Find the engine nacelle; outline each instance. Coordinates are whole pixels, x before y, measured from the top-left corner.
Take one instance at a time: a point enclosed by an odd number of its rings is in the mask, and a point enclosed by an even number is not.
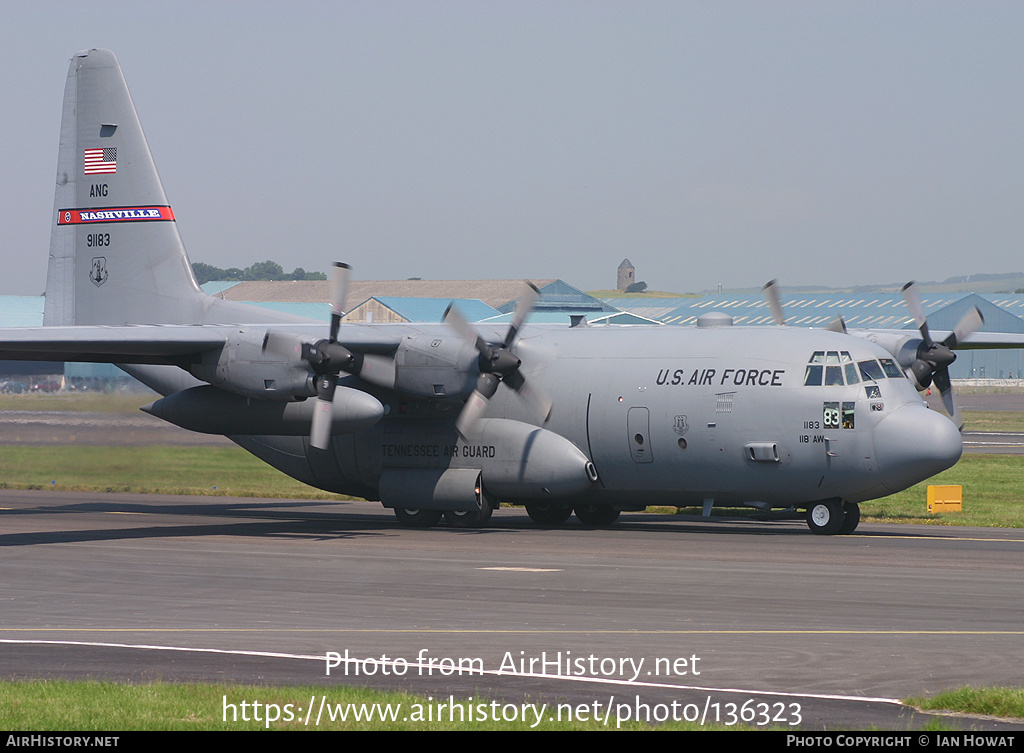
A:
[[[312,400],[286,402],[271,400],[258,400],[227,392],[216,387],[205,385],[184,390],[161,399],[143,407],[144,411],[188,430],[210,434],[235,435],[307,436],[310,432],[313,414],[318,401]],[[370,394],[340,386],[335,391],[332,407],[333,413],[331,428],[332,434],[345,434],[368,428],[380,420],[384,412],[382,404]]]
[[[220,349],[204,353],[202,362],[188,367],[191,374],[201,380],[230,392],[262,400],[290,401],[316,395],[315,380],[310,370],[304,365],[284,361],[272,353],[263,351],[263,332],[255,327],[232,331]]]
[[[418,335],[405,338],[395,352],[396,380],[394,388],[400,393],[422,397],[460,397],[468,395],[475,387],[478,371],[477,363],[478,355],[475,349],[453,336],[432,337]]]

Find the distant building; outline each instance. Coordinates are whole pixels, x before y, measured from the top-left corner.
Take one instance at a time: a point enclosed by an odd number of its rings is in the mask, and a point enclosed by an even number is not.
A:
[[[631,285],[635,282],[635,268],[626,257],[620,264],[617,271],[617,284],[616,289],[623,292]]]

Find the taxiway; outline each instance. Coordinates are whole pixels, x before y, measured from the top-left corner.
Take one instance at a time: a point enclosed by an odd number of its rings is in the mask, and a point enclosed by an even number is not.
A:
[[[520,508],[500,509],[485,530],[405,529],[372,503],[7,491],[0,492],[0,674],[7,677],[42,676],[230,680],[261,683],[352,683],[405,688],[432,695],[567,699],[582,703],[639,697],[654,703],[741,702],[748,699],[800,705],[805,728],[907,728],[924,722],[891,700],[963,685],[1017,685],[1024,672],[1024,541],[1021,531],[863,524],[853,537],[815,537],[802,522],[712,522],[674,516],[626,515],[614,529],[537,528]],[[326,676],[325,654],[346,651],[367,663]],[[531,659],[549,663],[527,677],[496,670]],[[461,660],[478,661],[486,674],[447,672]],[[365,671],[388,660],[405,674]],[[969,720],[963,725],[987,729],[1001,724]]]

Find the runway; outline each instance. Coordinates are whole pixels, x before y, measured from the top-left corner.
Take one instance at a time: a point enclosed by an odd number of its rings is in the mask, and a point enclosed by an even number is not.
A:
[[[802,522],[706,521],[675,516],[627,515],[612,530],[538,529],[519,508],[501,508],[485,530],[401,529],[390,514],[372,503],[0,491],[0,674],[7,677],[106,677],[122,679],[198,679],[307,684],[355,683],[410,689],[437,697],[456,695],[516,700],[541,698],[607,706],[620,701],[720,706],[752,699],[780,707],[784,725],[797,708],[804,729],[917,729],[927,721],[891,700],[966,685],[1020,685],[1024,664],[1024,532],[1009,530],[863,524],[852,537],[815,537]],[[325,654],[346,652],[360,659],[326,677]],[[1024,728],[981,720],[959,720],[946,724],[982,729]]]

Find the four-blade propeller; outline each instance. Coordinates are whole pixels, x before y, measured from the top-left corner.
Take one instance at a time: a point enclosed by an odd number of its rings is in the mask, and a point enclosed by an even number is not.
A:
[[[948,367],[955,361],[956,356],[952,349],[984,324],[984,319],[979,309],[975,307],[965,313],[951,333],[941,343],[932,340],[922,304],[914,282],[908,282],[902,289],[903,296],[921,333],[922,341],[918,348],[915,360],[907,370],[918,389],[923,390],[933,383],[939,390],[948,413],[958,428],[963,429],[963,420],[957,412]]]
[[[551,401],[538,390],[531,386],[521,372],[522,361],[513,352],[519,333],[539,294],[539,290],[533,284],[528,282],[528,289],[518,302],[504,340],[499,344],[492,344],[483,339],[452,304],[447,307],[443,318],[446,323],[455,329],[463,340],[473,343],[478,353],[478,365],[480,373],[476,387],[466,403],[456,423],[457,431],[464,437],[468,436],[476,423],[486,410],[489,402],[502,382],[514,390],[523,399],[537,407],[544,421],[548,419],[551,409]]]
[[[337,341],[347,293],[350,265],[334,262],[331,274],[331,317],[329,337],[311,344],[292,334],[268,332],[264,338],[263,349],[286,359],[305,363],[315,376],[316,402],[310,436],[310,444],[319,449],[327,449],[331,434],[333,402],[340,371],[355,375],[371,383],[390,388],[395,385],[395,367],[393,358],[352,352]]]

